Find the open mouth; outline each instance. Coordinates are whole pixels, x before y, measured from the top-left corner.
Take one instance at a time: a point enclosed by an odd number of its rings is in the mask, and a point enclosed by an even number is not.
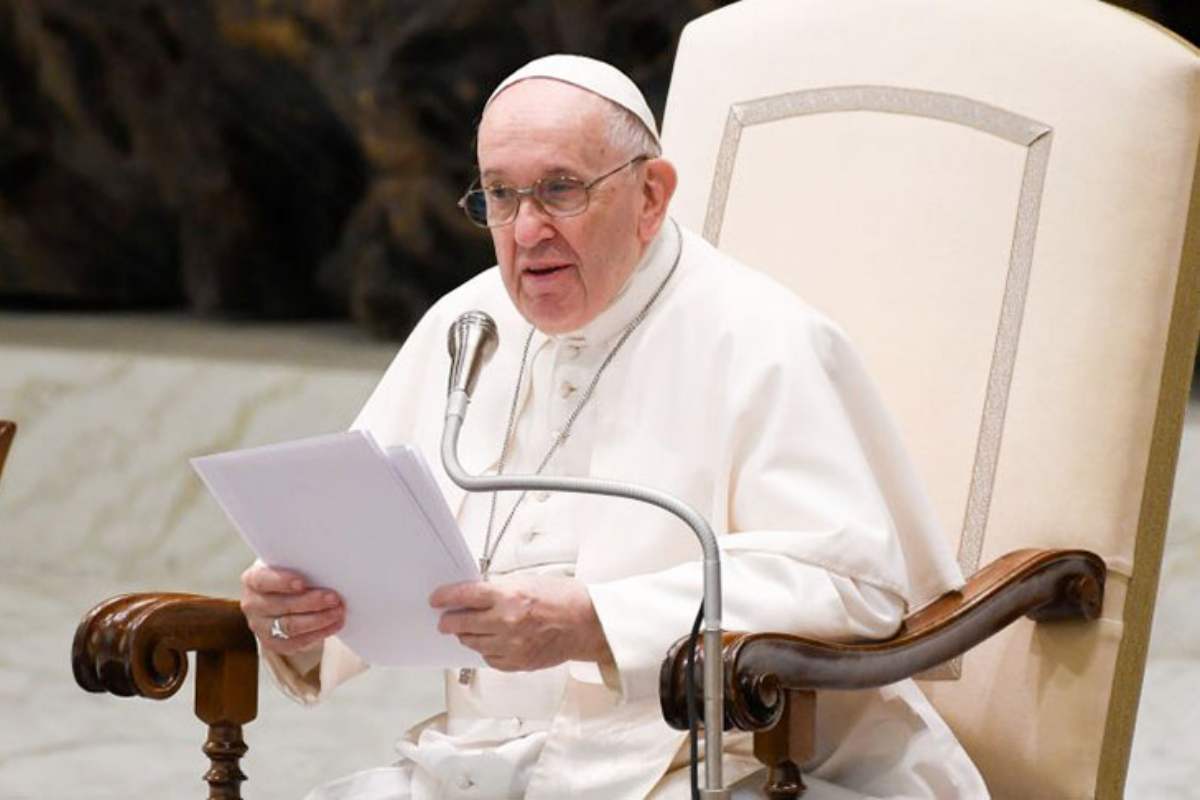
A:
[[[525,273],[538,277],[550,275],[567,269],[569,265],[564,264],[562,265],[556,265],[536,267],[529,267],[525,269]]]

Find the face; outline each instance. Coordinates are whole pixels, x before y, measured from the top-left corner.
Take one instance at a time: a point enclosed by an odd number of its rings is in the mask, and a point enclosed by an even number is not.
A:
[[[609,305],[627,280],[662,221],[675,176],[668,163],[657,160],[628,166],[592,188],[586,212],[562,219],[548,215],[534,199],[524,197],[514,222],[491,229],[497,260],[506,289],[519,312],[542,332],[554,334],[575,330],[589,323]],[[523,189],[541,178],[568,175],[588,182],[640,153],[617,152],[608,141],[602,100],[591,93],[557,80],[531,79],[510,86],[488,106],[479,128],[478,157],[482,185],[502,184]],[[670,170],[670,187],[663,196],[664,181],[655,176]]]

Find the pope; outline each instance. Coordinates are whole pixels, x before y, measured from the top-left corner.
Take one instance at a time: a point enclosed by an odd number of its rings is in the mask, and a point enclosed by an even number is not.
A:
[[[908,611],[962,583],[892,425],[845,334],[783,287],[720,253],[668,215],[678,174],[661,152],[654,118],[633,81],[606,63],[561,54],[535,60],[501,82],[486,104],[478,132],[478,177],[459,201],[466,216],[492,235],[497,265],[439,300],[413,331],[352,426],[371,431],[383,447],[413,442],[438,464],[445,398],[447,327],[463,311],[482,308],[496,320],[501,346],[479,382],[459,445],[469,472],[604,477],[656,487],[679,497],[708,517],[722,548],[725,625],[730,630],[772,630],[840,640],[889,637]],[[434,475],[487,576],[485,581],[439,587],[428,600],[441,613],[439,629],[482,655],[488,669],[446,673],[446,711],[412,727],[398,743],[399,761],[318,787],[311,800],[409,798],[684,798],[688,792],[686,742],[660,719],[657,672],[669,646],[688,631],[701,597],[700,552],[690,528],[655,508],[618,499],[552,493],[463,494],[438,467]],[[980,798],[988,794],[977,771],[915,684],[907,681],[877,690],[829,693],[819,698],[817,754],[804,768],[809,797]],[[368,666],[336,636],[347,613],[337,593],[285,571],[257,564],[243,573],[243,608],[280,688],[301,703],[315,703]],[[725,741],[725,772],[738,797],[760,797],[762,778],[747,733]]]

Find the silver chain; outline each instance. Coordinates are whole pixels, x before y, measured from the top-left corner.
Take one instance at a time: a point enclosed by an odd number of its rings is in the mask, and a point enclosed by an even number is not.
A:
[[[669,271],[642,308],[626,326],[617,341],[597,369],[590,382],[564,424],[558,432],[533,475],[540,475],[551,459],[568,437],[576,420],[592,396],[600,379],[609,365],[635,330],[639,327],[677,269],[682,254],[683,240],[678,224],[671,220],[679,243],[677,253]],[[492,543],[492,536],[496,510],[498,493],[492,492],[486,535],[480,560],[480,572],[487,578],[492,560],[518,509],[528,493],[527,489],[521,492]],[[503,474],[515,430],[516,415],[521,387],[527,365],[534,329],[531,324],[525,343],[497,469],[497,475]]]

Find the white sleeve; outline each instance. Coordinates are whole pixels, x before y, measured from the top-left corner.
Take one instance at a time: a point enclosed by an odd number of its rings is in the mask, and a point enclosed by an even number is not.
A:
[[[836,640],[887,638],[896,631],[910,605],[924,601],[925,589],[915,586],[910,558],[922,559],[937,534],[906,525],[905,506],[922,503],[924,496],[900,497],[892,473],[908,474],[909,466],[889,453],[885,459],[878,455],[880,442],[891,423],[878,405],[863,411],[859,400],[846,393],[872,392],[838,330],[819,321],[752,366],[733,373],[719,431],[729,470],[712,492],[728,498],[726,519],[713,521],[722,554],[723,630],[772,631]],[[702,597],[701,563],[696,561],[659,571],[589,584],[589,591],[614,658],[625,700],[649,698],[657,694],[659,669],[669,647],[690,629]],[[899,487],[905,495],[915,490],[915,478]],[[939,552],[934,560],[949,560]]]
[[[263,659],[276,684],[286,696],[303,705],[313,705],[326,698],[337,686],[366,670],[368,665],[337,637],[333,636],[325,640],[322,648],[304,652],[290,656],[282,656],[268,652],[263,652]]]
[[[907,608],[901,596],[783,555],[766,552],[723,553],[723,629],[730,631],[777,631],[833,640],[886,638],[896,631]],[[660,667],[670,646],[690,629],[702,597],[701,563],[692,562],[661,572],[588,585],[589,592],[614,658],[621,694],[626,701],[657,696]],[[722,543],[736,537],[722,537]]]

